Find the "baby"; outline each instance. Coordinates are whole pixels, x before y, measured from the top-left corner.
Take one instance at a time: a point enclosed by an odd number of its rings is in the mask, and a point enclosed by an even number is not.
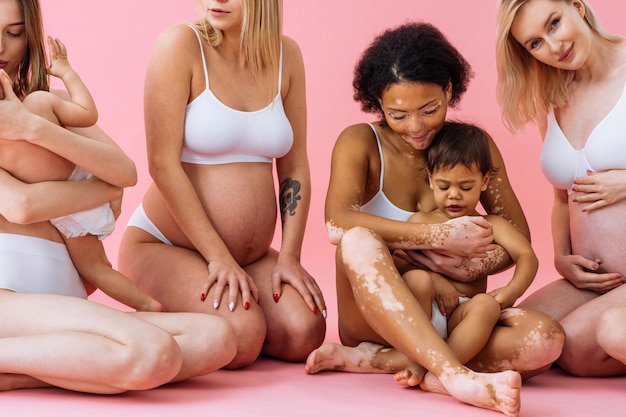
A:
[[[108,203],[100,207],[51,220],[52,224],[61,232],[74,265],[82,278],[113,298],[139,311],[163,311],[161,304],[139,289],[133,282],[111,267],[101,241],[112,233],[115,227],[115,218],[111,205]],[[69,95],[69,101],[50,91],[35,91],[26,96],[23,101],[29,110],[47,119],[64,127],[89,127],[96,123],[98,116],[95,103],[89,91],[78,75],[69,64],[65,45],[60,40],[47,37],[51,63],[48,73],[62,80]],[[92,174],[77,166],[68,180],[73,181],[88,179]]]

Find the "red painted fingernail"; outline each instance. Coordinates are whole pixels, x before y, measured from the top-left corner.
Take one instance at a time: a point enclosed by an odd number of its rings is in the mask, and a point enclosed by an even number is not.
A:
[[[245,302],[244,305],[244,309],[247,310],[248,310],[250,305],[249,302]]]
[[[317,315],[318,314],[318,310],[316,306],[314,306],[313,309],[313,313]]]
[[[204,302],[206,298],[206,296],[203,292],[200,297],[201,301]]]
[[[275,303],[278,303],[279,299],[279,295],[277,294],[273,294],[273,296]]]

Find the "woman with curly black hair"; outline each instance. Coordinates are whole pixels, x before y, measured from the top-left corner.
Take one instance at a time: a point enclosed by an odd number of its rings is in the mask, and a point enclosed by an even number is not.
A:
[[[356,65],[354,81],[355,97],[364,111],[380,115],[380,122],[351,125],[340,134],[333,151],[330,183],[326,200],[326,222],[329,238],[337,247],[337,282],[340,344],[325,344],[310,355],[305,369],[309,373],[337,369],[352,372],[396,373],[397,382],[431,391],[449,394],[461,401],[502,412],[509,417],[519,415],[521,376],[528,377],[546,370],[559,355],[564,339],[561,327],[548,316],[539,312],[505,309],[485,349],[463,366],[430,323],[429,312],[424,311],[403,280],[403,273],[415,268],[429,269],[460,281],[475,281],[510,265],[511,261],[502,248],[493,244],[491,225],[480,217],[462,217],[443,224],[419,224],[405,222],[415,211],[431,211],[436,207],[427,180],[426,151],[444,123],[448,106],[454,106],[466,91],[472,72],[469,64],[436,28],[428,24],[411,23],[387,31],[375,39]],[[528,225],[507,177],[501,154],[490,137],[490,149],[496,172],[487,191],[482,193],[481,202],[486,211],[506,218],[528,237]]]

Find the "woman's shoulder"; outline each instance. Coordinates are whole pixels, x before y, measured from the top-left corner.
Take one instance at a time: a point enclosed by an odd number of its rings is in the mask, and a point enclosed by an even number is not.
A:
[[[377,151],[377,147],[375,138],[376,136],[372,127],[373,125],[366,123],[358,123],[346,127],[338,136],[335,146],[337,148],[347,148],[351,150],[351,153],[356,153],[360,151],[367,151],[371,149]]]
[[[185,50],[190,50],[194,48],[197,49],[199,44],[198,37],[192,28],[192,24],[182,22],[171,26],[162,31],[157,39],[157,47],[169,49],[176,51]]]

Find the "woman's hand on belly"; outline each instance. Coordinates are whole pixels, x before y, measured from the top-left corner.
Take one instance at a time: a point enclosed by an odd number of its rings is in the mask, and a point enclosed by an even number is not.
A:
[[[590,211],[595,210],[626,200],[626,169],[611,170],[596,172],[588,172],[588,175],[576,179],[572,190],[578,193],[574,201],[580,203],[587,203],[584,211]]]
[[[598,272],[601,268],[601,264],[594,260],[590,260],[580,255],[557,255],[555,258],[555,267],[560,274],[577,288],[603,294],[623,284],[625,280],[622,274],[613,272],[605,273]]]

